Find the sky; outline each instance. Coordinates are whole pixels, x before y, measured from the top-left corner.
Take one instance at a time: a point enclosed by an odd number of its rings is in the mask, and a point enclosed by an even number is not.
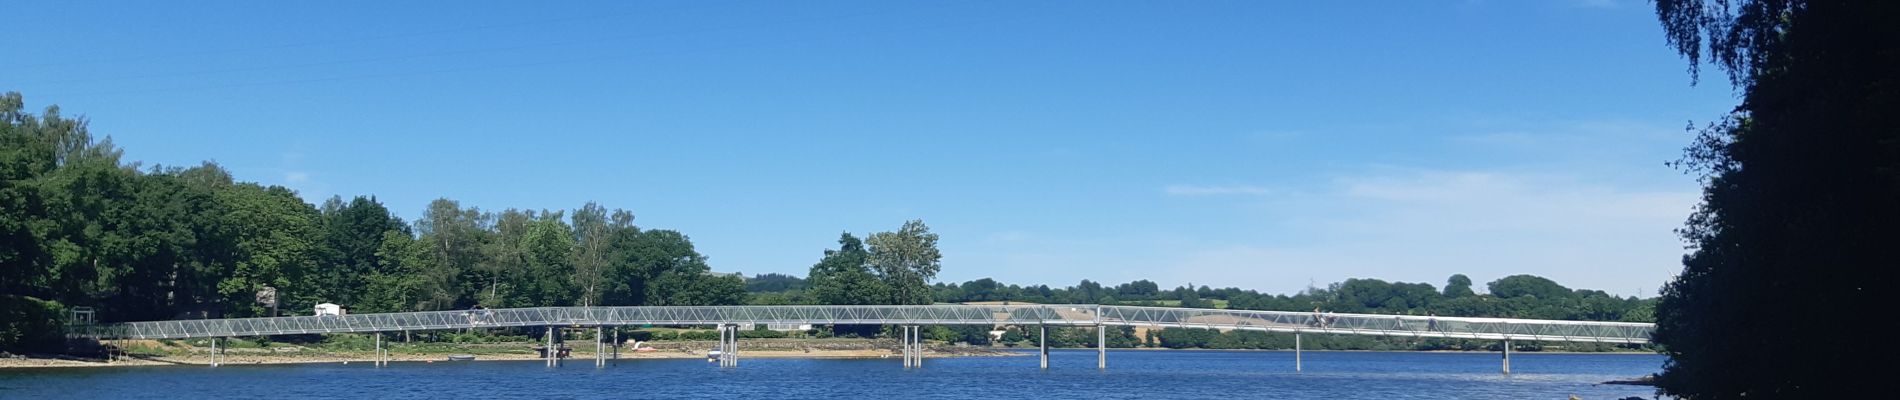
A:
[[[1649,297],[1679,270],[1684,245],[1674,233],[1700,198],[1696,178],[1666,166],[1692,138],[1684,128],[1720,118],[1738,102],[1720,78],[1692,84],[1688,63],[1667,47],[1650,5],[1633,0],[1552,1],[1195,2],[1048,1],[790,2],[23,2],[8,5],[8,30],[20,34],[0,57],[0,91],[21,91],[32,109],[56,104],[147,166],[217,162],[242,180],[292,188],[313,204],[334,196],[372,195],[409,220],[441,197],[484,209],[575,209],[589,201],[633,211],[639,226],[685,232],[719,272],[804,274],[845,231],[864,236],[922,218],[941,239],[943,282],[991,277],[1009,283],[1067,286],[1086,279],[1113,284],[1147,278],[1168,287],[1192,284],[1289,293],[1354,277],[1435,284],[1462,273],[1481,283],[1517,273],[1545,276],[1572,287]]]

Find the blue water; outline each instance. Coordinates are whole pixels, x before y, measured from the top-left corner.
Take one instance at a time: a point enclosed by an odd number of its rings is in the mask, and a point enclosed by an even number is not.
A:
[[[695,397],[752,398],[981,398],[1195,398],[1562,399],[1574,394],[1590,400],[1652,395],[1652,388],[1599,384],[1606,380],[1631,378],[1656,372],[1664,359],[1653,355],[1513,354],[1513,375],[1501,375],[1499,355],[1490,353],[1306,352],[1303,372],[1294,372],[1291,352],[1159,351],[1110,351],[1108,370],[1097,370],[1094,351],[1070,350],[1053,353],[1051,370],[1038,370],[1035,356],[928,359],[923,369],[905,370],[897,358],[868,360],[742,359],[739,368],[722,369],[702,360],[624,360],[597,370],[590,359],[571,360],[556,369],[537,361],[398,363],[378,370],[367,363],[204,367],[184,366],[0,370],[0,399],[206,398],[335,398],[358,399],[433,398],[672,398]]]

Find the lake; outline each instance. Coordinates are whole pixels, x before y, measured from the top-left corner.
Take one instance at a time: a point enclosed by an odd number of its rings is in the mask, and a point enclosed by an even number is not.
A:
[[[1563,399],[1574,394],[1590,400],[1652,395],[1650,387],[1599,384],[1607,380],[1631,378],[1659,371],[1664,358],[1656,355],[1514,353],[1512,358],[1513,376],[1501,375],[1497,353],[1305,352],[1304,372],[1294,372],[1292,352],[1224,351],[1109,351],[1109,369],[1097,370],[1094,350],[1055,350],[1050,370],[1038,370],[1035,356],[928,359],[922,369],[904,370],[899,359],[837,360],[742,358],[739,368],[723,369],[701,360],[624,360],[597,370],[590,359],[569,360],[557,369],[536,361],[397,363],[379,370],[367,363],[201,367],[187,366],[0,370],[0,399],[213,398],[333,398],[356,399],[429,398],[670,398],[693,397],[754,398],[1061,398],[1194,398]]]

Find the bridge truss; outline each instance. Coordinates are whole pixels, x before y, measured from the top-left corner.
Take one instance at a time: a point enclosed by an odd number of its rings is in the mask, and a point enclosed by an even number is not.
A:
[[[1518,340],[1631,344],[1648,342],[1654,324],[1584,321],[1449,317],[1089,305],[914,305],[910,306],[686,306],[562,307],[281,317],[155,321],[73,326],[71,335],[99,339],[167,339],[365,332],[381,332],[555,326],[676,326],[758,324],[998,325],[1174,327],[1281,332],[1495,340]]]

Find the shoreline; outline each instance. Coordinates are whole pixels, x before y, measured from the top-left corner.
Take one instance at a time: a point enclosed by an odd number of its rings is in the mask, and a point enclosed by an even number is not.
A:
[[[0,358],[0,371],[15,368],[93,368],[179,366],[210,366],[210,357],[204,353],[180,356],[133,356],[116,361],[70,357],[42,357]],[[219,366],[311,364],[373,364],[374,358],[371,353],[353,354],[337,353],[290,355],[237,354],[224,354],[219,359]],[[774,350],[741,350],[741,356],[747,358],[857,359],[877,359],[898,357],[896,352],[875,350],[815,350],[810,352]],[[537,361],[546,360],[537,354],[523,353],[475,354],[474,360],[452,361],[447,358],[460,353],[429,353],[425,354],[391,354],[389,363],[479,362],[484,361]],[[664,360],[705,359],[705,354],[665,351],[649,352],[622,352],[617,360]],[[1027,356],[1013,352],[987,350],[983,352],[947,352],[926,351],[924,358],[989,357]],[[593,362],[594,352],[574,352],[562,359],[562,363]],[[615,360],[610,354],[607,359]]]
[[[1498,351],[1484,350],[1348,350],[1326,349],[1305,349],[1300,351],[1305,353],[1322,352],[1360,352],[1445,354],[1498,353]],[[1656,355],[1659,353],[1642,351],[1608,351],[1600,352],[1578,351],[1535,351],[1513,350],[1512,355],[1542,354],[1563,355]],[[1293,352],[1293,349],[1217,349],[1195,348],[1180,349],[1162,348],[1111,348],[1108,350],[1165,351],[1208,351],[1231,352]],[[1052,350],[1096,350],[1091,348],[1052,348]],[[1034,350],[1033,347],[1026,350]]]

